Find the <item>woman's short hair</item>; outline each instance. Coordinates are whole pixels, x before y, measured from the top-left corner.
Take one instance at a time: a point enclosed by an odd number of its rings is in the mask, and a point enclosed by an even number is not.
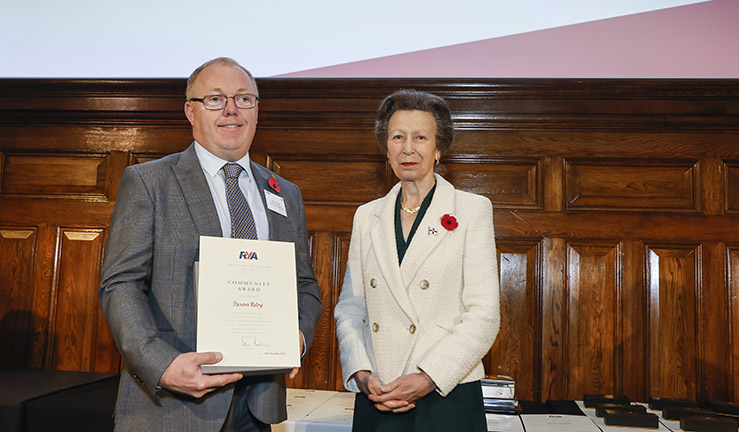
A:
[[[454,135],[454,128],[447,102],[439,96],[426,92],[409,89],[402,89],[391,94],[384,99],[377,111],[378,117],[375,123],[375,134],[383,153],[387,152],[388,126],[390,118],[396,111],[411,110],[430,112],[434,117],[436,124],[436,148],[443,154],[451,147]]]

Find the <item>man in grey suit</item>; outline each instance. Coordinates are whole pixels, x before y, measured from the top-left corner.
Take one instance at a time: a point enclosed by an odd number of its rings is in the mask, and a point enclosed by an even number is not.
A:
[[[253,222],[250,226],[258,240],[292,241],[295,245],[301,353],[310,347],[322,308],[320,292],[310,260],[302,196],[298,187],[250,160],[248,153],[257,125],[258,91],[252,75],[232,59],[216,58],[196,69],[188,81],[185,113],[193,127],[194,142],[187,150],[147,163],[128,167],[123,173],[112,218],[99,295],[102,310],[124,360],[115,413],[116,430],[197,431],[270,431],[270,425],[286,419],[285,375],[242,376],[237,374],[202,375],[199,365],[217,363],[223,356],[219,353],[196,353],[195,310],[193,291],[193,263],[198,260],[199,235],[233,237],[224,167],[225,163],[237,163],[238,188],[246,199]]]

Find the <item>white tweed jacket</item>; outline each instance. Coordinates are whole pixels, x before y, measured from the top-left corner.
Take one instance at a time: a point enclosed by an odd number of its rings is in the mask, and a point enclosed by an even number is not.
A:
[[[359,370],[369,370],[385,384],[401,376],[423,370],[433,379],[441,395],[446,396],[458,384],[477,380],[485,377],[481,360],[492,345],[500,327],[499,295],[499,280],[495,247],[492,206],[489,200],[481,196],[457,190],[437,174],[434,197],[399,267],[394,222],[395,201],[400,188],[399,183],[384,197],[360,206],[355,213],[347,267],[340,298],[335,310],[343,376],[346,388],[355,392],[360,391],[351,376]],[[444,215],[453,216],[459,224],[451,230],[441,225]]]

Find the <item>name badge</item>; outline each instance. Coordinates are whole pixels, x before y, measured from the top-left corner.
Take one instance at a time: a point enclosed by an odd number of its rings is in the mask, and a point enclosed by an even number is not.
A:
[[[286,208],[284,198],[277,195],[267,190],[264,190],[266,202],[268,209],[282,215],[282,216],[287,217]]]

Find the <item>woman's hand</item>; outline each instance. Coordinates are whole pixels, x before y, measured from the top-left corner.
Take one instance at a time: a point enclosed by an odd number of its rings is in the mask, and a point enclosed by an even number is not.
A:
[[[363,370],[356,372],[353,376],[360,390],[366,395],[377,394],[380,390],[382,386],[381,382],[367,370]]]
[[[378,378],[374,376],[368,371],[363,370],[355,373],[353,376],[360,390],[368,396],[370,400],[375,401],[375,398],[380,396],[384,393],[382,384]],[[406,401],[400,400],[387,399],[381,404],[375,404],[376,408],[382,411],[386,411],[403,412],[413,408],[415,405],[409,407],[410,404]],[[405,409],[402,411],[393,411],[396,410]]]
[[[369,399],[374,402],[377,409],[381,411],[391,411],[396,413],[405,412],[415,408],[415,402],[435,390],[436,386],[433,381],[424,371],[399,377],[395,380],[381,387],[379,392],[374,394],[369,394]]]

